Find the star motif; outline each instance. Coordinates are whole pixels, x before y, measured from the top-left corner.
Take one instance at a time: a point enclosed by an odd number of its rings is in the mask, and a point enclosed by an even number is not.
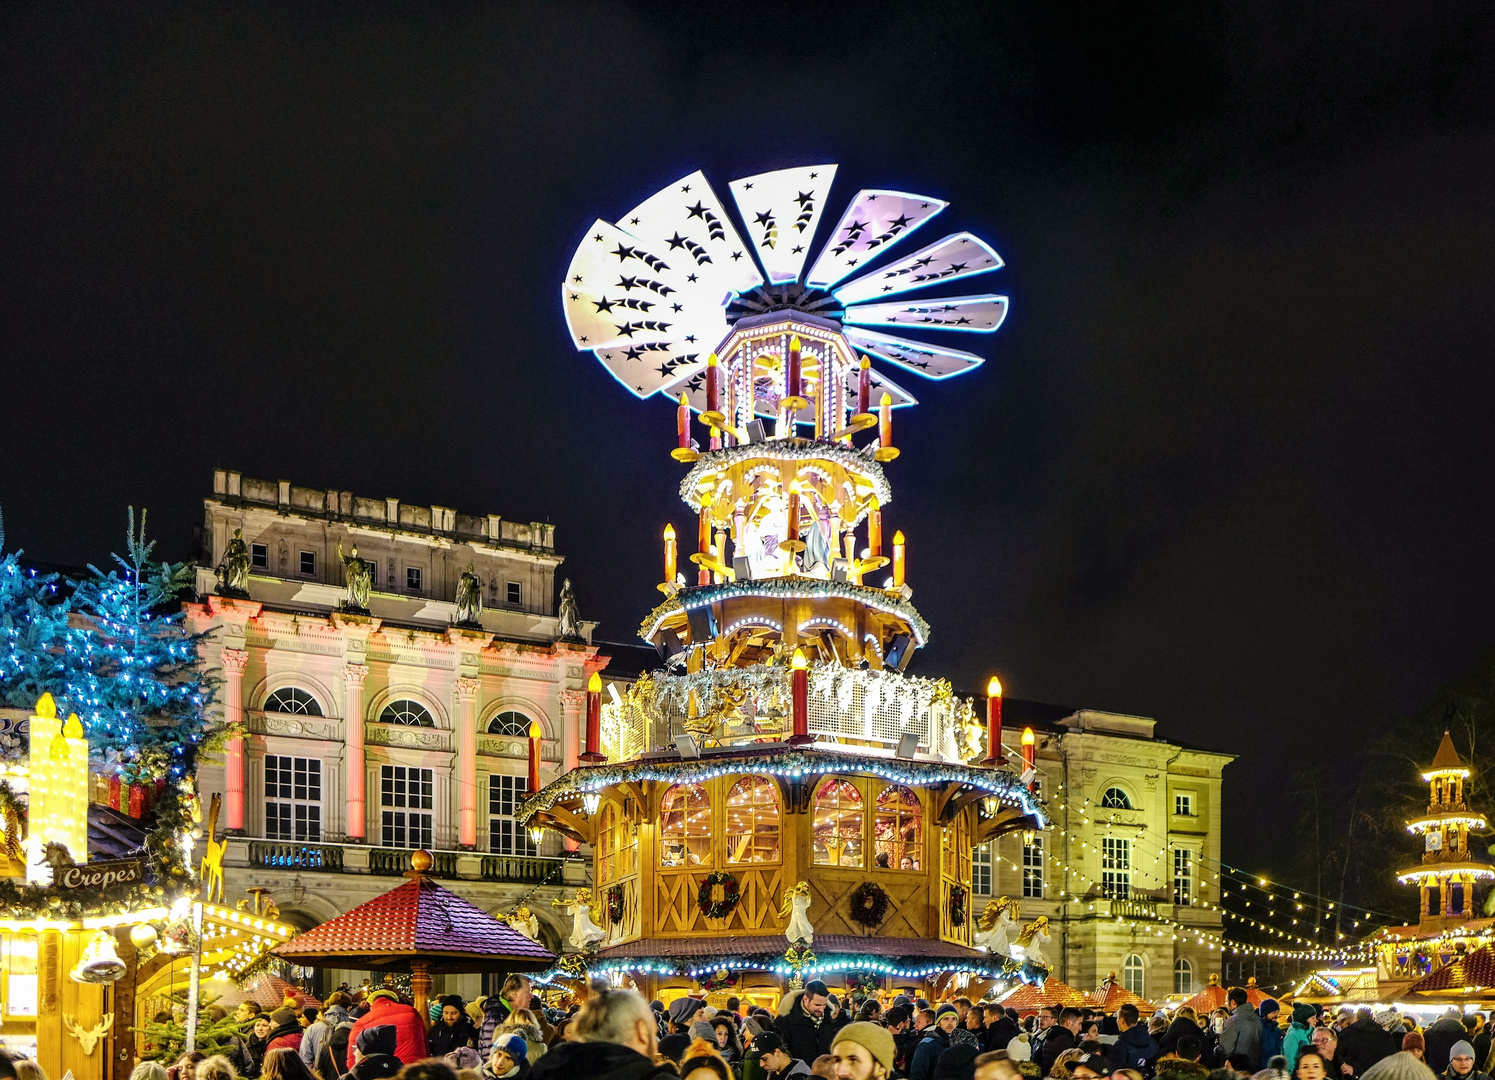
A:
[[[602,242],[604,240],[604,236],[600,233],[593,236],[594,241],[598,242]]]
[[[691,185],[687,184],[681,187],[681,193],[689,193]]]
[[[694,343],[696,340],[696,335],[688,335],[684,338],[688,342]]]
[[[586,342],[590,339],[586,336],[581,336],[580,339],[581,342]]]
[[[899,229],[906,228],[910,220],[906,215],[901,215],[889,223],[889,229]]]
[[[568,294],[571,301],[575,301],[579,299],[579,294],[575,293]]]
[[[597,313],[611,312],[615,302],[607,300],[605,297],[598,301],[594,301]]]
[[[667,377],[670,373],[671,369],[669,363],[663,363],[657,369],[658,373],[663,377]]]
[[[680,313],[683,309],[682,304],[676,303],[672,305],[673,312]]]
[[[686,207],[688,211],[688,217],[701,217],[704,221],[705,207],[699,199],[695,205]]]
[[[804,251],[804,245],[796,245],[791,251],[792,254],[800,253]]]
[[[630,292],[632,288],[637,286],[638,282],[636,277],[628,277],[624,276],[619,278],[618,287]]]
[[[879,197],[875,194],[870,194],[867,199],[868,202],[875,201]]]
[[[848,261],[848,267],[855,267],[859,260],[853,258]]]
[[[772,225],[773,216],[771,211],[765,211],[755,216],[755,222],[767,226]]]
[[[948,272],[953,273],[963,271],[968,264],[966,263],[952,263],[949,268]]]
[[[635,250],[620,243],[618,247],[611,253],[617,256],[622,261],[626,261],[627,259],[635,256]]]
[[[640,223],[640,219],[637,217],[633,217],[635,218],[630,219],[630,225],[637,225]]]
[[[922,202],[920,208],[923,209],[927,209],[931,204],[927,202]]]
[[[932,262],[933,256],[929,256],[915,261],[911,266],[918,267],[923,267],[928,266]]]
[[[743,253],[740,251],[734,251],[730,257],[735,261],[740,259],[743,257]]]
[[[584,280],[581,275],[574,275],[572,279],[573,283],[580,283]]]
[[[698,276],[693,273],[687,276],[687,281],[693,283],[698,281]]]
[[[810,179],[814,179],[818,177],[818,172],[812,171],[809,175]]]
[[[677,231],[667,242],[671,250],[683,247],[687,241]]]
[[[971,321],[968,317],[959,317],[956,321],[957,325],[969,325]]]
[[[637,330],[632,323],[625,323],[627,324],[617,325],[617,329],[620,335],[631,338]]]
[[[808,205],[813,203],[815,197],[813,192],[809,193],[799,192],[794,200],[799,204],[801,209],[805,209]]]
[[[745,183],[743,190],[750,190],[754,187],[753,183]]]

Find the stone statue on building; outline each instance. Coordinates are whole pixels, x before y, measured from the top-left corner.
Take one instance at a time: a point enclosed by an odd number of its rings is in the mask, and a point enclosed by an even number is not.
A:
[[[570,579],[565,579],[561,590],[558,615],[558,636],[561,640],[581,642],[585,640],[582,633],[581,623]]]
[[[242,538],[242,529],[236,528],[233,537],[227,545],[222,562],[216,569],[219,584],[218,593],[224,596],[246,598],[250,595],[247,590],[250,566],[250,554],[246,545]]]
[[[344,555],[340,541],[338,547],[338,555],[344,567],[344,581],[347,594],[343,609],[353,612],[367,614],[371,593],[371,576],[367,563],[359,557],[359,551],[356,545],[352,547],[350,554]]]
[[[456,620],[457,625],[479,625],[479,616],[483,608],[482,584],[474,571],[474,565],[470,562],[468,566],[461,574],[456,589],[455,601],[457,609]]]

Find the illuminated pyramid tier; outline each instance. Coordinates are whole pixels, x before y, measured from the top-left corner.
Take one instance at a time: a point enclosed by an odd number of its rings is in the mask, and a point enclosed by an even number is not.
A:
[[[987,333],[1006,315],[1005,297],[883,298],[1001,267],[997,254],[969,233],[952,234],[902,259],[878,260],[946,205],[924,195],[859,191],[808,271],[809,253],[834,166],[808,166],[731,182],[747,242],[701,173],[692,173],[611,224],[598,220],[581,241],[562,290],[571,336],[638,396],[667,395],[676,403],[673,459],[686,469],[679,489],[696,529],[663,528],[662,600],[640,627],[663,664],[624,690],[591,686],[584,763],[534,794],[517,812],[522,821],[593,845],[600,944],[585,966],[631,979],[651,997],[675,987],[702,990],[707,972],[739,994],[771,1006],[794,979],[817,977],[842,988],[866,979],[922,991],[956,970],[994,981],[1042,980],[1044,956],[973,948],[971,848],[1005,832],[1043,827],[1046,819],[1025,778],[1001,758],[998,709],[981,722],[945,681],[905,673],[931,629],[913,605],[903,532],[883,533],[892,491],[883,467],[895,459],[892,413],[915,399],[872,366],[873,357],[935,379],[976,369],[980,356],[865,328],[871,325]]]
[[[1407,823],[1408,832],[1424,837],[1424,853],[1421,865],[1398,875],[1399,883],[1420,886],[1420,930],[1435,933],[1471,919],[1474,881],[1495,878],[1495,867],[1473,856],[1468,847],[1469,830],[1483,830],[1488,826],[1483,815],[1470,810],[1465,803],[1464,785],[1471,772],[1455,750],[1449,732],[1445,732],[1430,769],[1422,774],[1430,786],[1430,800],[1427,814]]]

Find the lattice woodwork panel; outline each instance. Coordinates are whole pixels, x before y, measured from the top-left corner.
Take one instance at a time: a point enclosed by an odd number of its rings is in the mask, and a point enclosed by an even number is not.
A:
[[[750,868],[746,867],[733,871],[739,882],[740,900],[730,919],[725,924],[727,928],[745,931],[782,930],[787,926],[788,918],[779,916],[779,909],[785,885],[781,867]]]
[[[661,935],[683,935],[697,931],[697,923],[703,923],[696,902],[696,898],[702,876],[686,872],[673,874],[659,873],[656,878],[655,919],[654,933]]]
[[[613,884],[621,885],[623,892],[623,917],[618,923],[605,926],[609,934],[606,944],[610,945],[633,940],[641,935],[641,909],[638,876],[631,876]],[[607,895],[612,886],[610,885],[602,888],[602,898],[604,915],[606,919],[607,903]]]

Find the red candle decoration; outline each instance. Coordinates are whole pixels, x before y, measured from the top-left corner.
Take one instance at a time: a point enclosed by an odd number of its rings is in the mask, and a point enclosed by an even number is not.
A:
[[[857,407],[858,414],[865,415],[870,412],[871,379],[870,372],[870,360],[864,355],[860,360],[859,371]]]
[[[786,396],[790,398],[801,398],[801,357],[802,345],[798,335],[791,336],[786,367]]]
[[[1036,738],[1033,731],[1030,727],[1024,729],[1022,737],[1022,750],[1024,766],[1024,771],[1030,773],[1035,770],[1036,750]],[[1028,787],[1031,792],[1034,787],[1034,782],[1030,779]]]
[[[600,675],[594,671],[588,682],[586,697],[586,733],[585,737],[586,751],[580,756],[582,761],[599,763],[607,760],[600,750],[600,717],[602,686]]]
[[[528,752],[528,791],[532,793],[538,791],[540,786],[540,767],[541,741],[543,732],[538,720],[533,720],[528,730],[529,743]]]
[[[714,352],[708,356],[705,380],[706,411],[710,413],[719,413],[718,358]]]
[[[788,741],[790,745],[803,745],[812,742],[808,729],[808,679],[807,662],[802,649],[796,648],[791,664],[791,680],[793,723],[793,734]]]
[[[799,539],[800,514],[798,481],[790,485],[786,508],[786,521],[785,540],[791,542]]]
[[[678,448],[688,450],[690,446],[689,427],[689,407],[686,395],[682,391],[680,395],[677,410],[677,432]]]
[[[884,392],[881,397],[879,408],[879,444],[883,449],[892,447],[891,428],[891,421],[892,399],[888,393]]]
[[[1002,687],[998,678],[992,676],[988,685],[987,719],[988,733],[988,755],[985,761],[990,764],[999,764],[1005,759],[1001,739],[1002,731]]]

